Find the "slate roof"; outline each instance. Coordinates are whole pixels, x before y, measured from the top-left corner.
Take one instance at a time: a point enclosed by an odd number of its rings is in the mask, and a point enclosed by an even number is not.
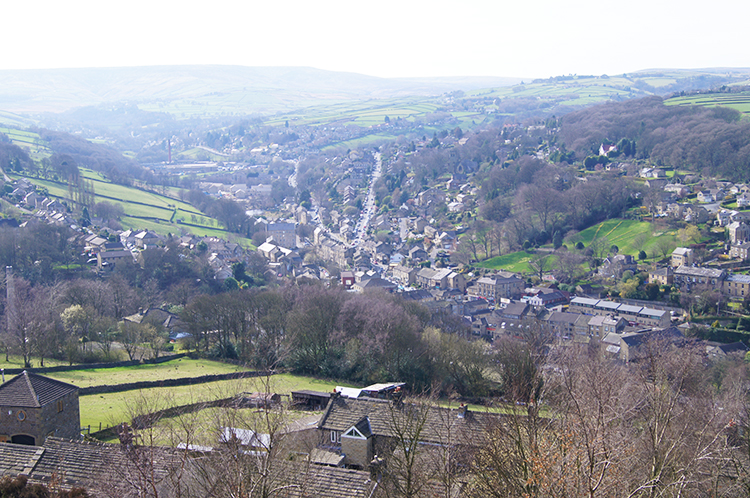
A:
[[[629,334],[622,336],[622,341],[630,347],[636,347],[651,340],[657,340],[676,341],[684,339],[684,336],[680,330],[676,327],[670,327],[660,330],[656,330],[649,332]]]
[[[394,433],[395,425],[412,416],[417,417],[421,414],[413,411],[423,409],[419,405],[404,403],[399,406],[392,401],[368,398],[348,398],[340,396],[331,400],[319,423],[319,428],[326,430],[345,431],[359,423],[366,417],[373,435],[391,437]],[[433,406],[427,408],[426,421],[419,437],[422,442],[438,444],[461,444],[472,445],[484,440],[488,424],[495,423],[503,416],[479,412],[468,412],[465,417],[458,417],[459,410]]]
[[[7,443],[0,443],[0,477],[9,476],[14,477],[22,473],[27,474],[39,459],[40,448],[30,446]]]
[[[370,478],[369,472],[324,466],[295,464],[289,461],[290,470],[284,474],[294,483],[298,484],[299,488],[290,486],[287,491],[288,498],[298,498],[314,496],[332,498],[363,498],[371,496],[378,484]]]
[[[139,476],[126,452],[117,444],[77,442],[48,437],[43,447],[26,446],[0,442],[0,476],[10,475],[15,476],[22,472],[27,474],[31,482],[50,482],[53,476],[62,487],[81,485],[85,487],[91,496],[136,496],[133,485],[143,484],[143,476]],[[371,496],[378,484],[371,479],[368,472],[322,466],[277,459],[271,469],[273,479],[284,483],[285,491],[279,495],[288,498],[299,498],[313,496],[324,496],[330,498],[365,498]],[[184,479],[201,476],[202,459],[188,459],[185,467],[184,452],[168,448],[144,448],[153,459],[155,465],[148,470],[154,470],[159,489],[166,497],[172,483],[168,476],[171,468],[182,473]]]
[[[0,406],[7,406],[31,408],[38,408],[78,390],[77,386],[65,383],[36,374],[23,371],[22,373],[11,379],[0,386]]]

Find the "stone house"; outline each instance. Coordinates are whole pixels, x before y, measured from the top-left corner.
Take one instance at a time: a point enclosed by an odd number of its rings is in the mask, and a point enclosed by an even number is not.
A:
[[[738,221],[734,221],[728,225],[728,230],[731,243],[735,244],[743,242],[747,242],[750,238],[750,225]]]
[[[660,285],[672,285],[674,281],[674,274],[672,266],[666,266],[668,267],[654,269],[649,271],[649,283],[656,283]]]
[[[320,448],[341,457],[340,465],[357,469],[369,469],[375,455],[385,460],[386,467],[398,433],[409,433],[411,425],[425,421],[419,433],[418,451],[428,451],[441,448],[447,450],[457,447],[469,449],[483,443],[486,437],[485,430],[492,423],[499,420],[499,415],[477,412],[470,412],[465,404],[456,409],[405,403],[396,395],[393,400],[365,398],[351,398],[334,393],[318,425]],[[454,454],[470,458],[471,451],[461,451]]]
[[[409,267],[398,265],[393,268],[392,273],[392,278],[402,285],[407,286],[416,283],[416,276],[419,270]]]
[[[24,371],[0,386],[0,442],[8,442],[29,445],[41,445],[50,436],[80,440],[80,418],[78,394],[78,387],[36,374]]]
[[[524,290],[525,282],[514,274],[506,272],[501,272],[492,276],[479,278],[469,289],[469,294],[491,300],[498,301],[502,298],[517,298],[521,296]]]
[[[138,233],[134,236],[134,241],[137,248],[144,249],[148,246],[156,244],[161,240],[161,237],[156,233],[149,230],[145,230]]]
[[[675,268],[682,266],[690,266],[694,261],[694,257],[693,250],[689,248],[678,247],[671,253],[671,266]]]
[[[732,244],[729,253],[730,257],[742,260],[750,259],[750,242],[742,242],[744,243]]]
[[[750,295],[750,275],[733,274],[726,277],[723,287],[724,293],[730,296],[744,299],[745,297]]]
[[[674,271],[674,278],[675,284],[683,288],[688,291],[698,285],[704,285],[714,289],[721,289],[723,280],[726,276],[725,270],[706,268],[696,268],[685,266],[681,266]]]
[[[627,363],[628,362],[641,359],[648,354],[648,348],[644,347],[650,342],[655,343],[661,347],[678,346],[682,345],[685,340],[684,336],[680,330],[676,327],[669,327],[664,329],[641,333],[626,334],[620,337],[620,342],[618,354],[619,359]]]

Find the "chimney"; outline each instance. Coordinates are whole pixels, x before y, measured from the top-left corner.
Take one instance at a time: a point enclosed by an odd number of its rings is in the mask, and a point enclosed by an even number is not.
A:
[[[466,416],[468,412],[468,405],[467,405],[463,403],[462,402],[458,409],[458,412],[457,417],[460,418],[466,418]]]
[[[370,478],[375,481],[379,482],[382,477],[382,470],[385,463],[383,459],[376,455],[370,463],[370,469],[369,467],[370,474]]]

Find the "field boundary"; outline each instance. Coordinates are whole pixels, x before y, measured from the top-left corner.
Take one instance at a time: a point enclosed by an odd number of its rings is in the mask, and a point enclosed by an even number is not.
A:
[[[107,393],[123,392],[125,391],[157,388],[164,387],[172,387],[193,385],[225,380],[231,380],[247,378],[258,377],[269,374],[269,372],[261,371],[247,371],[243,372],[236,372],[225,374],[211,374],[195,377],[185,377],[152,381],[143,381],[121,384],[90,386],[79,389],[79,396]],[[272,371],[269,375],[273,375]]]
[[[206,408],[219,407],[226,407],[236,402],[236,397],[231,397],[218,400],[209,401],[187,404],[169,408],[149,413],[135,417],[131,422],[134,427],[141,429],[149,427],[156,421],[163,417],[172,417],[178,415],[195,412]],[[93,438],[98,439],[108,439],[118,436],[119,432],[122,427],[122,423],[92,432],[88,426],[88,435]]]
[[[5,373],[11,375],[19,374],[26,371],[33,373],[48,373],[72,371],[123,367],[134,366],[142,364],[158,364],[189,356],[186,352],[172,355],[162,356],[153,359],[131,360],[117,362],[99,363],[68,365],[63,365],[51,367],[29,368],[14,368],[4,369]]]

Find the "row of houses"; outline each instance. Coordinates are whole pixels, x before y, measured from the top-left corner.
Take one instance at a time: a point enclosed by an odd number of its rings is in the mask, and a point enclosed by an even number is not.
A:
[[[750,294],[750,276],[742,274],[733,274],[718,268],[709,268],[683,265],[676,268],[668,267],[660,268],[649,271],[649,282],[656,283],[660,285],[675,285],[687,292],[700,288],[706,288],[721,292],[730,297],[743,299]]]
[[[651,327],[668,327],[671,323],[671,315],[668,311],[639,306],[636,306],[605,300],[592,299],[584,297],[574,297],[570,302],[569,310],[573,313],[579,313],[587,315],[592,315],[605,316],[609,315],[622,318],[628,321]]]

